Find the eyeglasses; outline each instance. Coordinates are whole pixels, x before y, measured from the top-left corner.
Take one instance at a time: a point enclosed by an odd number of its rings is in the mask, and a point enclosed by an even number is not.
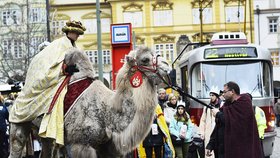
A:
[[[232,91],[233,90],[229,90],[225,91],[224,89],[223,94],[224,94],[228,92],[228,91]]]

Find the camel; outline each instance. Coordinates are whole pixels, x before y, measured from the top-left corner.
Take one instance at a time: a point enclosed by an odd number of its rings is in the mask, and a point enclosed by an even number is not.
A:
[[[150,130],[151,125],[155,114],[154,111],[157,104],[157,85],[163,82],[163,77],[167,75],[170,68],[166,62],[147,47],[140,47],[132,51],[125,57],[125,63],[119,71],[116,80],[116,91],[109,90],[100,80],[94,80],[90,85],[79,97],[74,103],[64,118],[65,145],[72,148],[66,153],[72,157],[100,157],[104,158],[119,157],[123,156],[132,150],[143,140]],[[84,78],[92,78],[93,68],[85,54],[77,50],[75,50],[66,54],[65,61],[67,65],[75,64],[80,71],[71,75],[70,84]],[[12,144],[10,158],[19,158],[19,153],[24,143],[29,132],[30,123],[25,123],[21,124],[11,124],[11,133],[10,140],[17,143]],[[43,147],[41,157],[46,158],[55,157],[55,154],[51,139],[42,139]],[[130,79],[138,72],[138,76],[132,80]],[[139,73],[142,78],[142,82],[139,81]]]

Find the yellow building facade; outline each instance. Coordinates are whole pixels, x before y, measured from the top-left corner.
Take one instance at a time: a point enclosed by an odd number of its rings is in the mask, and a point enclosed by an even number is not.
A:
[[[241,31],[246,33],[249,41],[254,43],[253,12],[251,7],[254,2],[250,0],[162,0],[100,0],[102,39],[102,44],[104,72],[109,74],[111,70],[111,49],[110,24],[125,23],[132,23],[133,41],[135,46],[141,45],[145,45],[162,54],[170,63],[176,59],[177,55],[185,44],[189,42],[205,42],[210,40],[213,33],[227,31]],[[61,28],[67,20],[79,20],[84,24],[87,29],[84,35],[79,38],[77,45],[84,50],[88,55],[93,64],[97,69],[97,42],[96,9],[96,3],[90,0],[81,0],[77,1],[71,0],[50,0],[50,18],[51,34],[53,39],[62,36]],[[202,26],[200,20],[200,11],[202,14]],[[203,36],[200,36],[201,31]]]

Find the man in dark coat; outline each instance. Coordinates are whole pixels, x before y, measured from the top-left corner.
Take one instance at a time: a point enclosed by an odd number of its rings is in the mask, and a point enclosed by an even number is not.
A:
[[[214,149],[218,151],[218,158],[262,158],[260,141],[259,140],[258,131],[256,122],[252,106],[252,103],[248,95],[244,94],[240,94],[240,89],[238,85],[234,82],[229,82],[224,85],[223,95],[226,101],[221,110],[213,109],[213,114],[219,122],[218,123],[219,126],[216,125],[215,129],[212,134],[209,142],[206,148],[206,152],[210,154],[210,151]]]

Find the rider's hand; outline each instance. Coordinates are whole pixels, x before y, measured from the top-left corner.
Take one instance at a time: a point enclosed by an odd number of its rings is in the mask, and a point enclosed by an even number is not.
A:
[[[75,72],[79,72],[78,67],[77,69],[76,65],[69,65],[65,68],[65,72],[69,75],[73,75]]]
[[[200,137],[203,141],[204,139],[204,134],[201,134]]]
[[[211,156],[212,154],[211,150],[207,149],[206,150],[206,156]]]
[[[211,109],[212,110],[212,114],[215,118],[216,116],[216,115],[219,111],[219,109],[215,108]]]

